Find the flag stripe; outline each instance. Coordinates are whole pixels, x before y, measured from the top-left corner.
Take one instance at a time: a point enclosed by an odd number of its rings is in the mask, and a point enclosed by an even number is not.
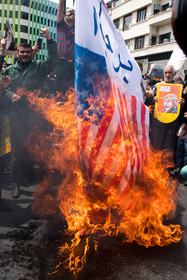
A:
[[[101,179],[103,180],[109,168],[110,167],[113,160],[116,154],[118,149],[121,142],[121,137],[122,137],[120,125],[118,123],[118,126],[112,143],[106,156],[101,169],[100,169],[97,180],[101,181]]]
[[[103,141],[108,129],[108,127],[110,123],[111,122],[115,107],[112,105],[113,106],[108,106],[105,111],[105,113],[103,117],[99,126],[99,127],[93,146],[92,144],[90,155],[88,160],[89,164],[89,173],[92,174],[93,168],[100,149],[102,145]]]

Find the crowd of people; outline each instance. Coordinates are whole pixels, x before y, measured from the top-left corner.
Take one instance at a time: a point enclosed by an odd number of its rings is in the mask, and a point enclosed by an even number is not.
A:
[[[1,44],[0,67],[1,71],[0,82],[0,117],[4,114],[9,115],[10,125],[10,141],[11,145],[10,174],[10,181],[12,192],[12,197],[17,199],[20,195],[20,187],[23,183],[23,177],[30,178],[30,172],[34,163],[30,157],[25,146],[28,136],[33,129],[35,122],[40,123],[41,126],[45,126],[45,122],[33,112],[16,92],[17,88],[24,88],[27,90],[44,90],[48,76],[52,73],[56,72],[55,85],[55,92],[60,92],[63,97],[70,87],[74,87],[74,44],[75,28],[74,24],[75,16],[75,11],[72,9],[65,9],[65,0],[59,0],[59,8],[57,16],[57,43],[52,39],[47,28],[42,28],[39,35],[47,39],[47,43],[48,57],[44,60],[33,60],[36,53],[40,50],[37,43],[33,46],[24,41],[18,46],[14,46],[16,49],[16,58],[15,63],[7,67],[5,60],[5,51],[7,44],[7,39],[2,39]],[[182,168],[187,165],[187,144],[186,140],[187,118],[187,88],[184,82],[182,97],[178,101],[171,93],[164,102],[167,103],[167,111],[162,111],[168,113],[177,114],[180,103],[180,113],[174,121],[166,123],[159,121],[156,117],[154,111],[155,104],[158,100],[156,95],[157,89],[159,83],[153,79],[149,75],[145,75],[142,80],[141,84],[144,97],[144,102],[150,109],[150,140],[151,146],[155,151],[169,150],[170,159],[175,163],[175,168],[170,171],[172,175],[179,174]],[[166,65],[164,69],[164,78],[163,83],[175,84],[175,70],[173,65]],[[9,209],[0,197],[0,210],[5,211]],[[3,171],[1,162],[3,157],[0,157],[0,174]]]
[[[10,168],[10,182],[12,193],[12,198],[18,198],[20,195],[20,186],[24,184],[24,179],[27,178],[27,180],[31,178],[30,174],[34,163],[25,146],[27,140],[30,133],[34,128],[36,123],[41,126],[45,126],[45,121],[31,110],[23,99],[17,93],[17,88],[23,88],[29,91],[46,89],[46,84],[49,74],[56,72],[56,85],[55,92],[60,92],[63,96],[69,88],[74,86],[74,25],[75,13],[73,9],[65,8],[65,0],[59,0],[59,8],[57,16],[57,42],[52,39],[47,28],[40,29],[40,36],[46,38],[48,54],[46,60],[34,60],[33,58],[40,49],[37,42],[33,47],[25,41],[19,45],[15,44],[16,52],[16,56],[15,63],[7,67],[5,64],[5,58],[8,38],[1,39],[1,44],[0,67],[1,71],[0,82],[0,112],[1,116],[5,114],[8,115],[10,122],[10,141],[11,145]],[[0,210],[5,212],[9,210],[0,195]],[[3,165],[0,161],[0,181],[3,170]],[[1,161],[5,157],[0,157]]]

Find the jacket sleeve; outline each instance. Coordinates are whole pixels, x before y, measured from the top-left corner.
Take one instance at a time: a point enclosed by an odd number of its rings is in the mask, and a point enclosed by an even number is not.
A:
[[[14,92],[8,89],[6,90],[5,90],[2,96],[3,101],[5,99],[10,100],[11,98],[14,93]],[[8,68],[6,69],[1,73],[0,78],[0,86],[1,84],[1,80],[4,75],[8,75],[9,76]]]
[[[48,54],[46,60],[42,61],[38,61],[39,72],[40,71],[42,71],[43,75],[43,76],[47,76],[49,73],[53,72],[56,68],[56,67],[58,60],[58,54],[57,43],[53,40],[47,40],[47,46]]]

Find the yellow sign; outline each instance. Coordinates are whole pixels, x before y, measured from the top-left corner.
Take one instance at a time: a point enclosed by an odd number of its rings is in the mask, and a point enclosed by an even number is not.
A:
[[[8,116],[4,115],[1,115],[0,122],[0,157],[10,152],[11,151],[10,136],[10,122]]]
[[[179,115],[180,109],[179,99],[181,98],[182,94],[182,90],[183,86],[180,84],[160,83],[158,83],[157,92],[156,96],[159,102],[155,102],[155,108],[154,112],[155,116],[159,121],[164,123],[168,123],[172,122],[177,119],[178,115]]]

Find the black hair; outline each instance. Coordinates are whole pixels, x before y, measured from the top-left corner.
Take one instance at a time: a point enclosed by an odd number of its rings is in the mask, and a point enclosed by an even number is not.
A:
[[[149,86],[153,86],[158,82],[153,79],[150,79],[150,81],[148,83]]]
[[[185,82],[184,80],[183,89],[184,90],[187,85],[187,79]]]
[[[31,45],[25,41],[26,42],[22,42],[18,47],[18,49],[21,47],[27,48],[31,48],[32,49]]]

